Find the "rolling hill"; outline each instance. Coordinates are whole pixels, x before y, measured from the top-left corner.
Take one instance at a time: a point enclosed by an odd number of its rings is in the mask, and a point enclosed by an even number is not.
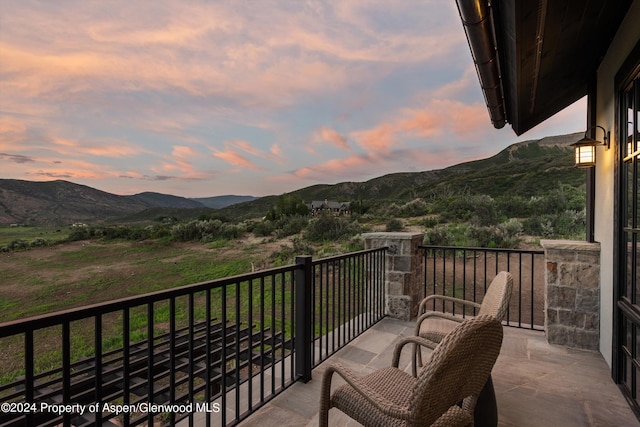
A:
[[[89,187],[62,180],[41,182],[7,179],[0,179],[0,224],[61,225],[76,223],[91,223],[121,219],[125,221],[140,221],[162,216],[170,216],[183,217],[212,212],[211,204],[224,207],[242,200],[254,200],[239,196],[219,196],[207,198],[202,201],[171,195],[149,192],[125,196],[116,195]]]
[[[585,171],[574,167],[573,148],[568,145],[582,138],[582,132],[521,142],[512,145],[489,158],[454,165],[444,169],[420,172],[395,173],[375,178],[365,182],[345,182],[332,185],[321,184],[308,187],[288,193],[299,197],[306,202],[326,199],[340,201],[367,200],[372,206],[395,202],[406,202],[419,197],[426,198],[441,194],[451,194],[465,190],[471,193],[486,194],[495,197],[508,193],[525,197],[543,194],[563,184],[579,187],[585,186]],[[242,203],[221,209],[220,213],[228,217],[249,218],[264,215],[276,202],[278,196],[267,196],[252,202]]]
[[[395,202],[405,202],[419,197],[426,198],[436,195],[464,191],[486,194],[496,197],[506,193],[527,197],[543,194],[563,184],[580,187],[585,185],[585,172],[573,166],[573,151],[569,144],[581,138],[581,132],[516,143],[489,158],[459,164],[440,170],[388,174],[365,182],[345,182],[332,185],[319,184],[297,190],[287,194],[299,197],[306,202],[325,199],[342,201],[365,200],[374,205]],[[128,196],[121,196],[65,181],[35,182],[0,178],[0,224],[62,225],[77,222],[94,222],[121,219],[125,221],[140,221],[164,215],[187,217],[213,211],[212,207],[220,207],[215,212],[227,217],[240,219],[262,217],[276,202],[278,195],[256,198],[249,196],[223,196],[193,199],[157,193],[144,193]]]

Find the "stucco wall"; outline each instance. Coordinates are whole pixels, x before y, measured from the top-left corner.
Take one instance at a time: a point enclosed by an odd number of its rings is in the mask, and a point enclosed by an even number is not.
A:
[[[595,238],[601,245],[601,262],[600,305],[601,309],[600,324],[600,350],[608,365],[612,365],[613,297],[613,273],[614,269],[613,250],[614,229],[613,225],[614,187],[614,164],[616,160],[615,154],[618,148],[618,140],[615,134],[615,96],[614,79],[616,74],[632,49],[640,38],[640,0],[635,0],[620,28],[598,70],[597,103],[597,119],[596,124],[610,130],[612,139],[611,149],[607,150],[603,147],[597,148],[595,218]],[[599,130],[597,135],[601,138]]]

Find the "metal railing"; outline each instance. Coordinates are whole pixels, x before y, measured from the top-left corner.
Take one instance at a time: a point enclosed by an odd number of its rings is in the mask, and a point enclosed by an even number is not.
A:
[[[477,302],[481,302],[488,286],[499,271],[509,271],[513,274],[514,285],[508,313],[505,319],[505,325],[540,330],[544,330],[544,251],[533,250],[451,247],[450,246],[419,246],[423,250],[424,280],[424,295],[441,294]],[[462,316],[475,315],[474,310],[463,310],[459,307],[434,302],[433,310],[449,311]]]
[[[297,257],[296,264],[177,288],[0,324],[0,426],[25,426],[154,425],[235,425],[299,379],[308,380],[313,367],[381,318],[384,276],[384,248],[313,261],[310,257]]]
[[[311,321],[314,345],[312,358],[314,367],[319,364],[384,317],[385,248],[328,258],[313,263],[313,287]]]

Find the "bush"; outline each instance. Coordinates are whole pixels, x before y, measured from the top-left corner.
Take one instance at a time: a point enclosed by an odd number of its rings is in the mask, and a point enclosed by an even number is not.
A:
[[[499,213],[507,218],[520,217],[526,217],[531,215],[531,207],[528,200],[520,196],[509,194],[496,198],[496,207]]]
[[[481,226],[491,225],[496,223],[498,219],[498,213],[494,199],[487,195],[481,194],[482,195],[460,196],[455,196],[439,203],[441,214],[445,219],[452,222],[469,221],[476,225]]]
[[[9,250],[11,251],[24,250],[28,248],[29,244],[26,240],[18,239],[17,240],[13,240],[8,246]]]
[[[219,239],[232,239],[240,237],[245,231],[243,227],[223,222],[218,219],[213,220],[197,220],[184,224],[180,224],[174,225],[171,229],[171,234],[176,241],[199,241],[208,242]]]
[[[515,248],[520,241],[519,237],[523,228],[522,224],[517,219],[512,219],[508,221],[495,226],[473,226],[468,229],[469,237],[474,241],[473,245],[478,247],[495,248]]]
[[[69,234],[67,238],[67,241],[77,241],[90,239],[91,235],[88,228],[84,227],[80,227],[78,228],[73,228]]]
[[[421,199],[415,199],[399,207],[399,216],[404,217],[413,217],[425,215],[427,212],[427,205],[425,201]]]
[[[533,215],[538,215],[561,214],[566,211],[580,211],[586,207],[586,193],[582,190],[565,184],[556,189],[551,191],[543,196],[533,197],[529,200],[530,209]]]
[[[309,220],[309,216],[303,216],[298,215],[294,216],[290,216],[282,218],[276,222],[276,233],[279,238],[287,237],[293,235],[295,235],[303,231],[308,224]]]
[[[422,225],[427,228],[431,228],[436,227],[439,223],[441,218],[437,217],[427,217],[422,220]]]
[[[566,210],[560,213],[554,213],[538,215],[531,217],[524,222],[524,229],[527,234],[541,236],[547,238],[571,238],[585,235],[586,227],[586,210],[576,211]]]
[[[272,222],[268,220],[265,220],[254,224],[252,230],[253,234],[258,237],[266,237],[271,235],[274,231],[274,226]]]
[[[272,253],[270,257],[273,261],[275,266],[289,265],[295,263],[295,257],[299,255],[313,255],[315,252],[314,248],[297,237],[292,239],[292,246],[282,245],[279,250]]]
[[[239,238],[243,235],[245,231],[243,227],[239,225],[237,225],[226,223],[224,223],[220,226],[218,234],[215,238],[220,238],[230,240]]]
[[[305,236],[309,241],[318,242],[339,240],[359,234],[361,230],[360,225],[355,222],[351,222],[343,217],[336,217],[330,213],[325,213],[310,221],[306,231]]]
[[[33,247],[43,247],[48,245],[48,243],[45,239],[41,238],[36,238],[30,242],[30,246]]]
[[[402,231],[404,228],[404,224],[398,219],[393,218],[386,222],[385,231],[390,232],[395,232]]]
[[[451,246],[455,244],[455,238],[447,226],[437,226],[425,231],[424,241],[423,239],[425,245],[444,246]]]

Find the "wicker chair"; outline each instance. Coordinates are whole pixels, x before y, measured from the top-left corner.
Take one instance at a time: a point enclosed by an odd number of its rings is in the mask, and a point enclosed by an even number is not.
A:
[[[428,341],[414,336],[403,339],[395,348],[392,366],[360,377],[341,365],[329,366],[323,376],[320,405],[319,423],[320,427],[328,427],[328,410],[335,407],[365,426],[473,426],[473,409],[478,395],[485,384],[500,351],[503,333],[501,323],[492,316],[478,316],[460,324],[436,346],[429,361],[416,378],[397,367],[404,344],[423,344],[429,346]],[[335,372],[347,381],[331,393],[331,380]]]
[[[513,278],[510,272],[502,271],[497,274],[490,284],[484,297],[481,304],[475,302],[443,295],[431,295],[422,300],[419,307],[418,316],[416,323],[415,335],[428,339],[436,343],[440,342],[456,325],[464,320],[464,318],[447,313],[434,311],[430,311],[426,308],[430,302],[436,300],[446,301],[465,306],[474,308],[478,310],[477,315],[489,315],[501,321],[504,319],[508,309],[513,287]]]

